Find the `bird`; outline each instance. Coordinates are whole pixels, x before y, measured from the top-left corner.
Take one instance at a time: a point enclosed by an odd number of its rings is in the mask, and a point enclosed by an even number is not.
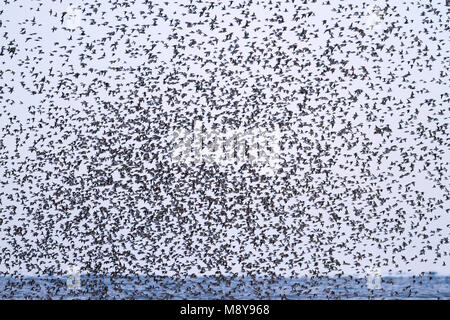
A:
[[[0,24],[3,40],[0,47],[0,299],[282,299],[401,299],[422,297],[421,292],[434,299],[449,297],[448,279],[434,272],[447,270],[449,234],[448,139],[449,102],[445,12],[442,6],[425,2],[380,3],[374,8],[369,2],[268,0],[228,1],[219,4],[204,0],[180,1],[85,1],[77,8],[37,0],[24,5],[6,1],[0,12]],[[70,277],[80,277],[80,288],[69,288],[65,282]],[[366,284],[369,277],[381,277],[381,289]],[[69,266],[80,267],[80,275]]]

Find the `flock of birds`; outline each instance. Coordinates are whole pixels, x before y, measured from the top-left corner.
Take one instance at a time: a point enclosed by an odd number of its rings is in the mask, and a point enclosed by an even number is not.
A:
[[[450,264],[449,167],[449,14],[444,4],[428,1],[377,2],[376,14],[367,1],[228,0],[148,1],[83,1],[72,4],[61,0],[27,2],[2,0],[0,16],[0,275],[22,281],[7,280],[1,289],[3,298],[13,297],[29,275],[64,277],[69,265],[78,265],[84,275],[107,275],[116,279],[133,275],[181,279],[210,279],[196,285],[196,297],[221,296],[207,284],[217,278],[225,284],[244,276],[262,283],[254,297],[292,297],[285,292],[274,294],[269,287],[281,279],[311,279],[296,286],[294,296],[301,297],[316,288],[315,279],[328,279],[323,297],[346,297],[348,292],[334,289],[339,278],[365,276],[367,268],[379,268],[383,274],[411,274],[428,279],[426,271],[445,271]],[[260,167],[246,163],[236,166],[202,162],[188,165],[171,159],[174,129],[190,130],[200,120],[206,130],[224,131],[242,128],[274,128],[275,123],[281,129],[280,166],[272,177],[262,173]],[[31,298],[47,296],[36,288],[30,291]],[[107,298],[107,288],[99,291],[82,289]],[[237,290],[228,290],[225,298],[238,297]],[[153,291],[151,286],[143,280],[142,290]]]

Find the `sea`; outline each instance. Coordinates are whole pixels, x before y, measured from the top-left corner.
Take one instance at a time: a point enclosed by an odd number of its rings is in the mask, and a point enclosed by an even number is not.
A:
[[[68,277],[47,276],[43,277],[10,277],[6,276],[0,278],[0,299],[5,300],[79,300],[120,300],[124,299],[181,300],[277,300],[281,299],[298,300],[312,299],[329,300],[370,300],[415,299],[450,300],[450,276],[442,276],[434,274],[427,274],[420,276],[397,276],[381,277],[379,286],[375,287],[368,285],[367,279],[349,276],[335,277],[271,278],[241,277],[197,277],[181,278],[156,276],[81,275],[79,283],[68,282]]]

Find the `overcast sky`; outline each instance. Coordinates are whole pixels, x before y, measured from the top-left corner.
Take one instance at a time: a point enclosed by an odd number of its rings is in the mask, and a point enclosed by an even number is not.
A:
[[[268,1],[255,1],[245,7],[250,16],[257,15],[248,28],[249,40],[235,18],[245,16],[237,1],[229,8],[229,1],[208,10],[209,17],[189,12],[188,1],[154,1],[153,14],[142,0],[130,6],[116,6],[108,2],[84,1],[75,7],[81,19],[61,22],[62,14],[69,11],[69,1],[18,1],[2,5],[0,17],[1,74],[0,115],[0,273],[40,274],[43,270],[64,273],[67,265],[76,264],[83,269],[95,254],[103,272],[115,270],[112,253],[121,254],[121,263],[128,271],[176,274],[174,264],[198,274],[206,264],[197,253],[190,255],[183,250],[187,235],[199,252],[214,252],[224,246],[237,249],[227,256],[234,272],[242,272],[240,256],[249,253],[249,260],[272,268],[277,274],[304,274],[310,271],[305,265],[291,265],[288,258],[273,262],[284,253],[298,252],[307,261],[319,261],[320,271],[328,272],[323,264],[331,247],[334,259],[342,262],[336,272],[355,274],[379,262],[383,273],[450,272],[448,173],[450,154],[448,146],[449,92],[449,23],[444,1],[438,1],[428,8],[415,2],[371,2],[363,7],[361,1],[332,1],[307,4],[282,2],[277,10],[284,18],[284,22],[270,22],[275,10],[268,10]],[[253,193],[245,195],[255,212],[256,235],[279,235],[276,241],[259,246],[250,241],[240,248],[239,239],[256,237],[243,227],[227,227],[217,232],[216,240],[206,246],[201,227],[197,235],[188,228],[176,235],[172,229],[166,232],[150,222],[151,235],[131,238],[135,225],[128,201],[116,194],[140,193],[136,175],[160,182],[155,160],[173,165],[170,156],[174,129],[189,128],[196,108],[200,109],[205,127],[234,117],[238,124],[224,124],[227,131],[253,127],[270,128],[270,123],[281,124],[284,166],[294,170],[280,186],[281,176],[268,176],[266,182],[257,186],[249,176],[239,178]],[[187,189],[187,194],[175,196],[190,179],[177,171],[167,184],[159,184],[160,193],[133,202],[139,212],[157,212],[178,203],[192,211],[198,226],[203,226],[205,212],[220,215],[226,207],[209,209],[200,199],[219,196],[211,188]],[[327,182],[325,173],[314,173],[315,150],[307,151],[298,147],[310,138],[319,140],[322,134],[332,153],[321,157],[322,161],[334,160],[328,170],[336,183]],[[136,150],[130,153],[142,163],[127,172],[109,152],[95,147],[105,143],[108,130],[115,132],[111,150]],[[142,97],[144,109],[160,94],[163,98],[147,117],[148,141],[139,141],[132,119],[139,119],[139,111],[131,111]],[[104,215],[101,226],[87,217],[84,232],[67,231],[65,225],[76,218],[83,204]],[[98,169],[94,181],[109,176],[115,181],[123,181],[130,189],[106,196],[87,182]],[[100,197],[83,200],[81,205],[65,211],[60,208],[75,197],[71,179],[78,184],[84,178],[88,189]],[[233,49],[246,58],[254,51],[249,45],[254,42],[253,47],[266,50],[260,64],[233,64]],[[356,241],[350,223],[335,224],[329,213],[339,209],[339,213],[363,224],[366,229]],[[346,188],[347,182],[367,191],[361,200],[336,196]],[[301,64],[289,64],[282,73],[276,73],[277,49]],[[96,243],[84,233],[88,229],[111,234],[105,244]],[[261,110],[251,117],[248,104],[254,88],[260,89],[258,103]],[[138,150],[153,139],[167,148],[152,149],[150,157],[142,157]],[[393,225],[382,220],[395,218],[397,209],[402,211],[402,230],[387,232]],[[208,93],[195,91],[195,82],[204,79],[216,84]],[[331,60],[348,60],[344,67],[333,72],[323,72],[323,64],[332,67]],[[364,156],[367,143],[381,153],[390,149],[382,158]],[[175,71],[187,73],[192,81],[184,85],[182,79],[168,83]],[[332,239],[318,249],[309,242],[312,236]],[[375,133],[375,126],[391,128],[390,139]],[[209,103],[212,93],[226,109],[223,113]],[[196,22],[210,21],[217,16],[217,27],[212,31],[208,23],[189,27]],[[185,49],[177,57],[173,49],[183,36]],[[237,194],[225,191],[221,196],[228,203],[235,201]],[[220,72],[199,56],[223,63]],[[60,207],[45,207],[46,199],[61,200]],[[330,121],[336,116],[334,128],[321,127],[320,120]],[[367,206],[374,194],[378,205],[373,213]],[[170,129],[161,139],[160,123],[170,124]],[[239,90],[233,97],[224,94],[220,87]],[[357,38],[350,26],[360,28],[366,36]],[[274,24],[287,29],[278,37],[274,34]],[[354,131],[338,135],[347,125],[351,120]],[[311,187],[305,188],[305,172],[311,173]],[[348,103],[359,88],[363,92],[354,103]],[[264,207],[263,198],[274,199],[270,209]],[[372,10],[374,3],[387,10],[385,14]],[[293,54],[292,44],[305,49],[301,54]],[[160,6],[169,19],[157,18]],[[446,145],[429,136],[434,130]],[[406,175],[394,162],[403,163],[408,169]],[[374,180],[367,180],[362,167],[369,170]],[[18,226],[24,228],[24,234],[11,235]],[[237,83],[231,82],[227,72],[236,73]],[[341,44],[330,55],[326,46]],[[287,226],[284,234],[276,228],[277,223]],[[394,25],[394,31],[384,36],[383,30]],[[300,88],[309,88],[306,102]],[[299,208],[307,208],[308,215],[298,215]],[[343,69],[355,72],[358,76],[345,75]],[[421,204],[417,204],[416,191],[422,194]],[[171,94],[179,97],[176,102],[166,99]],[[171,23],[177,19],[180,27],[175,30]],[[65,195],[55,196],[56,190],[65,190]],[[227,271],[217,266],[211,273]],[[297,10],[301,17],[296,21],[292,18]],[[434,205],[433,211],[427,212],[427,203]],[[308,225],[300,234],[296,231],[304,224]],[[370,72],[362,81],[363,68]],[[277,90],[275,83],[283,85],[285,90]],[[298,38],[303,28],[308,36]],[[133,253],[134,259],[126,257],[128,250]],[[431,164],[426,171],[422,168],[427,161]],[[347,242],[348,251],[338,247]],[[99,122],[97,132],[89,130]],[[163,261],[148,259],[160,255]],[[227,41],[229,33],[237,42]],[[41,138],[34,150],[28,149]],[[233,208],[243,213],[244,206]],[[350,142],[352,148],[340,148]],[[188,45],[194,40],[202,45]],[[295,188],[299,193],[285,193]],[[47,181],[46,171],[53,173]],[[7,50],[16,47],[14,55]],[[65,162],[77,165],[63,167]],[[372,50],[359,50],[366,45]],[[289,243],[291,252],[284,249]]]

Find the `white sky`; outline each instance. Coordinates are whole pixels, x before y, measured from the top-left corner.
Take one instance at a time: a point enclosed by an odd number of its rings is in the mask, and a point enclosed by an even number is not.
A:
[[[63,272],[72,262],[86,271],[86,265],[99,263],[106,273],[117,269],[111,257],[114,251],[127,271],[140,273],[173,274],[179,265],[181,272],[200,273],[208,255],[217,258],[224,245],[231,251],[226,257],[234,272],[243,272],[238,258],[248,253],[248,261],[258,261],[258,268],[268,268],[279,274],[306,274],[312,269],[292,256],[295,252],[306,261],[319,261],[319,269],[324,273],[328,249],[333,248],[333,257],[342,263],[336,271],[355,275],[378,261],[383,273],[434,271],[449,274],[450,231],[448,173],[450,155],[448,146],[449,36],[445,1],[438,1],[429,9],[415,2],[389,2],[387,13],[375,28],[369,27],[376,17],[359,1],[321,1],[306,5],[282,2],[277,10],[282,13],[286,30],[277,39],[269,20],[275,12],[255,1],[248,7],[249,17],[254,13],[258,19],[249,23],[249,40],[233,18],[243,16],[243,9],[237,6],[223,10],[220,4],[209,10],[209,18],[191,13],[179,4],[190,1],[154,1],[154,13],[149,16],[147,6],[138,1],[133,6],[113,8],[108,1],[79,3],[81,14],[80,26],[72,30],[62,28],[61,17],[71,4],[66,1],[19,1],[2,6],[0,33],[5,54],[1,56],[0,133],[0,219],[0,272],[30,274],[46,271]],[[248,191],[243,205],[235,202],[239,192],[224,191],[219,195],[210,187],[191,187],[189,181],[196,175],[176,172],[167,182],[156,174],[156,158],[170,166],[170,132],[159,141],[160,121],[171,124],[173,130],[193,122],[192,112],[201,106],[204,117],[209,113],[216,124],[230,117],[241,121],[241,126],[261,126],[280,121],[289,123],[282,129],[286,143],[282,155],[293,174],[281,174],[258,184],[235,172],[226,175],[230,187],[237,176]],[[83,217],[78,230],[65,230],[65,223],[73,224],[80,211],[76,206],[69,210],[42,207],[47,197],[68,206],[76,196],[82,178],[87,184],[81,188],[93,197],[80,203],[99,213],[102,206],[108,209],[101,218]],[[236,211],[243,215],[248,205],[254,209],[251,219],[256,225],[254,235],[246,227],[206,226],[209,214],[220,220]],[[168,147],[151,151],[150,158],[126,171],[106,147],[105,141],[111,150],[133,150],[133,159],[141,159],[141,148],[153,143]],[[331,183],[324,183],[326,176],[313,170],[317,144],[330,146],[331,154],[320,157],[321,161],[334,160],[330,170]],[[142,196],[136,175],[159,184],[145,199],[127,200],[130,190]],[[150,219],[133,215],[129,208],[142,212],[170,212],[166,230]],[[153,108],[142,125],[142,114],[133,109],[141,97],[143,106],[152,104],[152,96],[163,95],[162,104]],[[354,232],[349,220],[338,227],[330,217],[332,211],[366,227],[365,232]],[[116,191],[92,185],[93,181],[109,177],[126,185]],[[274,72],[277,46],[291,59],[280,75]],[[273,244],[257,245],[248,239],[241,248],[240,240],[262,236],[279,235]],[[348,61],[344,68],[322,74],[323,66],[330,63],[329,58]],[[180,227],[173,211],[177,205],[189,210],[186,225]],[[359,201],[339,194],[358,186],[367,191]],[[195,91],[195,82],[204,78],[215,84],[207,94]],[[253,50],[262,63],[234,65],[230,59],[247,59]],[[85,233],[93,230],[108,237],[105,244],[97,244]],[[390,140],[383,141],[384,136],[374,134],[375,128],[388,125],[392,130]],[[367,205],[373,195],[387,199],[384,204],[377,201],[376,216]],[[211,20],[215,15],[219,24],[213,31],[207,23],[190,28],[186,24]],[[298,108],[304,97],[300,88],[311,88],[304,115]],[[174,58],[173,49],[184,35],[186,49]],[[167,40],[174,33],[169,22],[179,18],[178,39]],[[402,230],[394,230],[397,209],[403,211]],[[151,26],[160,6],[170,18],[166,21],[159,17],[156,26]],[[225,199],[225,204],[208,206],[204,196]],[[26,224],[26,235],[11,237],[9,231]],[[367,155],[366,149],[391,152],[380,158]],[[331,54],[324,54],[327,42],[342,45]],[[185,253],[187,236],[197,248],[196,252]],[[319,126],[321,115],[326,122],[336,118],[334,128]],[[177,70],[181,80],[168,84],[165,79]],[[150,234],[138,237],[133,227],[140,225]],[[172,90],[177,90],[178,102],[173,103],[166,98]],[[327,242],[318,248],[310,239],[310,235]],[[147,130],[146,140],[139,141],[137,128]],[[353,131],[337,135],[346,125],[351,120]],[[356,103],[348,102],[358,89],[363,90]],[[357,31],[348,29],[351,25],[365,32],[365,37],[356,37]],[[395,30],[384,38],[381,31],[392,25]],[[12,44],[18,53],[11,58],[6,50]],[[216,263],[209,272],[228,272]],[[298,9],[299,15],[314,12],[293,22],[292,17]],[[436,130],[444,145],[428,135]],[[292,44],[305,49],[302,53],[293,54]],[[208,103],[214,93],[219,110]],[[274,199],[270,209],[265,208],[264,199]],[[354,72],[360,77],[345,76],[343,69]],[[210,242],[205,232],[216,234],[215,242]],[[254,99],[252,86],[261,90],[258,98]],[[232,71],[237,82],[233,83],[225,73]],[[305,208],[310,217],[298,214],[298,208]],[[94,122],[99,122],[97,133],[89,130]],[[220,71],[212,72],[215,63],[223,63]],[[304,29],[308,32],[304,40],[296,35]],[[417,205],[416,192],[422,192],[421,205]],[[400,252],[394,251],[405,242],[411,242]],[[230,53],[232,44],[238,44],[236,55]],[[28,150],[43,135],[34,152]],[[428,202],[436,207],[432,212],[426,212]],[[287,227],[282,233],[275,226],[280,223]],[[240,93],[231,97],[220,89]],[[185,85],[184,71],[193,82]],[[224,41],[230,32],[236,42]],[[147,67],[149,72],[126,71]],[[156,55],[155,63],[149,62],[149,54]],[[361,18],[354,14],[358,10],[366,12]],[[136,256],[134,260],[126,256],[127,250]],[[362,81],[364,67],[370,74]],[[402,76],[409,73],[408,83],[402,81]],[[38,223],[37,212],[42,212],[42,222]],[[68,177],[79,182],[69,186]],[[421,127],[426,131],[424,136],[417,135]],[[44,152],[46,158],[42,160],[36,152]],[[141,25],[151,25],[138,34]],[[283,223],[274,212],[282,212]],[[102,81],[108,82],[111,88],[105,89]],[[275,88],[277,81],[286,91]],[[302,232],[298,231],[304,222],[307,226]],[[113,97],[107,90],[120,92]],[[107,108],[106,103],[113,105],[114,112]],[[45,171],[53,172],[47,181]],[[92,145],[105,147],[99,152]],[[349,250],[338,248],[343,242]],[[287,121],[286,110],[293,112]],[[399,164],[408,168],[405,175]],[[430,150],[442,157],[435,159]],[[202,44],[189,46],[192,40]],[[229,131],[238,128],[227,124]],[[62,194],[54,196],[60,186]],[[361,46],[372,48],[361,52]],[[370,176],[360,172],[369,169]],[[377,110],[369,110],[376,102]],[[377,1],[383,9],[387,4]],[[310,190],[305,184],[310,179]]]

